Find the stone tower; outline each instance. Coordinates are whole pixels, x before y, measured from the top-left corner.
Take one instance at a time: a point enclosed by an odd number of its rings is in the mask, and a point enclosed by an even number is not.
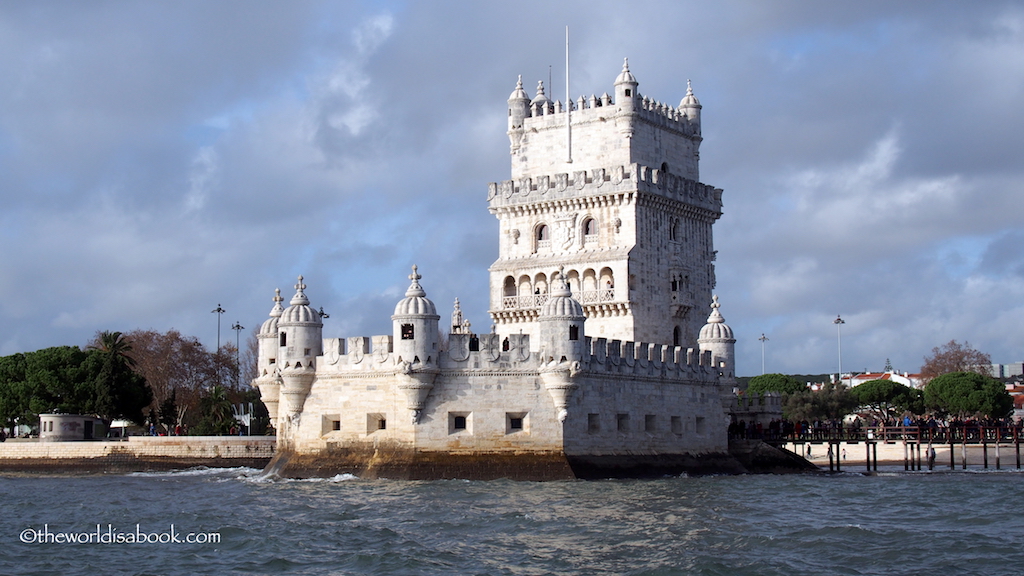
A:
[[[584,310],[588,337],[688,346],[694,343],[705,318],[694,310],[710,300],[715,281],[712,225],[721,215],[721,190],[699,182],[700,104],[689,87],[678,108],[639,95],[637,82],[626,62],[614,83],[613,97],[606,93],[564,104],[547,97],[542,82],[531,100],[519,80],[507,103],[512,179],[489,185],[489,210],[499,219],[499,257],[490,268],[490,312],[498,334],[531,334],[531,342],[541,342],[538,317],[560,275]]]

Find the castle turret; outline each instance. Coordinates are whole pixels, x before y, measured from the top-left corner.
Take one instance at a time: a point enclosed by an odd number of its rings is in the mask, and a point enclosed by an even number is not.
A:
[[[538,81],[537,91],[536,95],[530,104],[535,116],[540,116],[553,112],[553,102],[546,96],[543,81]]]
[[[252,383],[259,391],[262,400],[267,409],[272,426],[277,427],[277,422],[280,390],[282,382],[278,369],[277,360],[279,349],[279,333],[278,324],[284,310],[281,304],[283,300],[280,294],[280,289],[275,290],[274,305],[267,320],[263,323],[257,336],[258,344],[258,376]]]
[[[687,81],[687,91],[679,106],[679,111],[690,123],[693,129],[693,133],[697,135],[701,135],[700,118],[702,105],[694,95],[689,78]]]
[[[711,305],[712,311],[705,326],[700,330],[698,344],[700,351],[711,351],[713,359],[713,363],[719,371],[720,381],[731,389],[730,383],[734,382],[735,374],[734,358],[735,340],[732,329],[727,325],[719,310],[720,305],[716,294]]]
[[[530,117],[530,99],[523,88],[521,75],[520,75],[515,89],[511,94],[508,100],[508,133],[510,140],[511,151],[513,153],[519,149],[522,139],[524,130],[523,126],[525,118]]]
[[[553,401],[558,412],[557,417],[560,422],[564,422],[568,414],[568,402],[577,385],[574,380],[579,371],[584,354],[584,328],[585,316],[582,306],[573,298],[564,278],[564,272],[560,271],[553,281],[553,288],[549,297],[541,309],[539,317],[541,368],[541,378]]]
[[[638,83],[636,79],[629,69],[628,64],[628,58],[625,58],[622,70],[616,79],[614,85],[614,102],[624,111],[630,112],[638,108],[639,98],[637,91]]]
[[[295,419],[301,412],[315,375],[315,359],[322,354],[322,323],[319,313],[311,307],[304,291],[303,277],[299,276],[295,294],[290,302],[290,306],[283,311],[278,323],[278,355],[277,362],[282,380],[281,397],[286,418]]]
[[[418,281],[421,277],[414,264],[410,277],[412,282],[406,293],[406,297],[397,304],[392,318],[393,322],[394,350],[400,382],[399,388],[406,392],[407,406],[412,412],[412,423],[417,424],[438,371],[438,358],[439,318],[434,303],[428,299]]]
[[[584,354],[584,330],[585,314],[579,302],[573,298],[564,277],[562,271],[553,280],[551,293],[539,313],[540,341],[540,349],[543,362],[580,362]]]

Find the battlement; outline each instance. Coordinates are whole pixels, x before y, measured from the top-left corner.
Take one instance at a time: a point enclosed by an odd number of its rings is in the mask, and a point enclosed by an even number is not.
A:
[[[695,207],[707,210],[715,219],[721,214],[723,190],[672,173],[640,164],[632,164],[605,168],[600,168],[533,177],[527,177],[488,184],[488,200],[492,212],[499,208],[547,200],[556,201],[572,198],[598,197],[636,191],[651,193]]]
[[[712,380],[718,375],[711,352],[676,346],[585,337],[586,356],[579,361],[583,373],[608,374],[658,375],[669,379]],[[440,370],[475,369],[512,369],[516,371],[539,371],[546,363],[537,353],[531,353],[529,335],[519,334],[502,337],[497,334],[449,334],[446,346],[438,355]],[[344,370],[375,371],[391,374],[399,362],[393,351],[393,337],[389,335],[380,336],[323,339],[324,355],[318,359],[318,371]]]
[[[630,112],[615,107],[612,97],[605,93],[601,96],[592,95],[588,98],[582,95],[573,103],[571,121],[574,127],[593,122],[604,122],[612,119],[616,115],[634,115],[636,120],[652,123],[677,132],[688,137],[701,138],[700,121],[687,115],[682,106],[678,108],[642,95],[637,97],[638,107]],[[564,128],[566,110],[560,101],[530,104],[525,120],[531,129]]]

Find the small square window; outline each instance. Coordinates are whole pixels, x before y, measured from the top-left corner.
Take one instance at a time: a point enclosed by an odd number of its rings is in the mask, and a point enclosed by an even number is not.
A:
[[[506,413],[506,434],[510,434],[524,432],[526,431],[526,419],[527,413],[523,412],[518,412],[516,413]]]
[[[470,413],[466,412],[449,412],[449,434],[452,434],[469,432],[470,420]]]
[[[304,356],[308,356],[307,357],[311,355],[311,349],[307,348],[305,348],[304,351]]]
[[[335,431],[340,431],[341,428],[341,424],[340,420],[333,420],[332,423],[332,430]]]
[[[616,417],[617,428],[618,432],[625,433],[629,432],[629,414],[623,414],[619,413]]]
[[[401,329],[401,340],[410,340],[414,339],[414,326],[411,324],[402,324]]]
[[[673,434],[679,435],[683,434],[683,427],[681,417],[677,416],[671,416],[671,429]]]
[[[367,433],[369,434],[386,429],[387,425],[386,415],[379,413],[371,413],[367,415]]]

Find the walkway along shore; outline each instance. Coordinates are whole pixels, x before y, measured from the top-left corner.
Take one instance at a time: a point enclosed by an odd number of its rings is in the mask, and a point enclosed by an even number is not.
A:
[[[173,470],[199,466],[216,467],[243,467],[264,468],[275,453],[276,438],[271,436],[134,436],[124,440],[109,440],[54,442],[41,442],[37,440],[10,439],[0,444],[0,472],[25,472],[58,474],[93,473],[122,473]]]

